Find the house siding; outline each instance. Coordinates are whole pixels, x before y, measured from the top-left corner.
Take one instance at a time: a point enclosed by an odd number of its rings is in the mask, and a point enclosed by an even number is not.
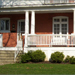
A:
[[[73,13],[36,13],[35,18],[36,16],[35,21],[35,33],[38,34],[52,34],[52,28],[53,20],[52,22],[53,17],[58,16],[67,16],[69,20],[69,27],[68,25],[69,29],[69,34],[73,33]],[[9,14],[6,15],[2,14],[4,15],[0,15],[0,18],[10,18],[10,32],[8,33],[0,33],[1,34],[3,34],[3,46],[6,47],[15,47],[17,44],[17,26],[18,20],[25,19],[25,14],[11,14],[7,15]],[[29,16],[29,33],[31,33],[31,13]],[[15,29],[13,31],[12,27],[13,23],[15,25]]]
[[[15,47],[17,44],[17,33],[2,33],[3,35],[3,47]]]
[[[8,14],[10,15],[6,14],[8,15],[0,15],[0,18],[10,18],[10,32],[8,33],[0,33],[1,34],[3,34],[3,47],[15,47],[17,44],[17,24],[18,20],[23,19],[25,19],[25,15],[23,14]],[[14,24],[15,25],[15,29],[12,29],[12,25]]]
[[[69,26],[69,34],[73,33],[73,13],[49,13],[47,14],[36,14],[36,20],[35,24],[36,22],[35,27],[35,33],[38,34],[52,34],[52,30],[53,20],[52,22],[53,17],[60,16],[64,16],[68,17],[69,22],[68,20],[69,24],[68,22],[69,25],[68,28]]]

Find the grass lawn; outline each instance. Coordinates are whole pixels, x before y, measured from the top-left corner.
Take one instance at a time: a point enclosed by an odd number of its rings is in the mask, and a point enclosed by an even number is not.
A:
[[[24,63],[26,64],[12,64],[4,65],[0,65],[0,74],[75,74],[75,65],[73,64],[30,64]]]

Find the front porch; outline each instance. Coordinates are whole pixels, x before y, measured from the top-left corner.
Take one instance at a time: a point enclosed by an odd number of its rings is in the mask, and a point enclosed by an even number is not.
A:
[[[2,31],[5,29],[3,29],[3,24],[6,25],[3,23],[1,24],[2,28],[1,27],[0,29],[0,39],[1,41],[0,50],[13,50],[15,49],[16,56],[14,57],[16,57],[19,51],[20,50],[24,50],[22,51],[27,52],[29,50],[35,50],[40,49],[45,52],[46,56],[46,60],[49,60],[51,53],[56,52],[54,51],[59,51],[64,52],[65,55],[69,55],[68,54],[71,56],[75,54],[75,25],[75,11],[74,9],[64,10],[66,9],[61,10],[57,10],[57,12],[55,8],[55,10],[51,10],[51,9],[49,10],[35,11],[31,10],[33,11],[27,11],[27,10],[22,12],[18,12],[17,10],[16,14],[12,14],[14,13],[12,11],[9,15],[9,13],[5,14],[7,13],[0,14],[0,21],[4,20],[4,23],[7,19],[8,20],[9,22],[10,27],[9,28],[8,27],[9,31],[4,31],[6,32]],[[3,17],[9,17],[6,19],[6,18]]]
[[[75,11],[73,10],[71,14],[71,12],[67,13],[63,12],[65,13],[56,13],[40,14],[42,15],[39,14],[35,15],[36,12],[34,11],[32,11],[31,16],[31,26],[30,26],[31,28],[29,29],[29,21],[30,19],[28,17],[29,12],[27,11],[25,15],[26,15],[25,24],[25,34],[22,34],[24,40],[24,35],[25,37],[25,41],[23,42],[24,46],[24,48],[35,47],[74,47],[75,45]],[[38,19],[39,15],[40,15],[40,19]],[[29,30],[32,30],[30,32],[29,34]],[[59,12],[58,10],[57,12]]]
[[[21,36],[25,36],[24,52],[28,52],[28,50],[35,50],[39,49],[40,51],[40,49],[45,52],[46,56],[46,59],[44,60],[49,61],[51,54],[56,51],[59,51],[64,53],[65,57],[68,55],[71,56],[75,56],[75,11],[73,10],[74,11],[67,13],[69,12],[65,13],[66,12],[62,13],[49,13],[52,15],[45,14],[47,15],[41,14],[39,20],[38,20],[40,23],[37,22],[37,15],[35,15],[35,11],[32,12],[31,19],[31,32],[29,35],[29,28],[28,23],[29,25],[28,21],[29,23],[28,14],[28,10],[25,15],[26,15],[26,21],[25,19],[26,23],[25,25],[26,27],[25,32],[26,33]]]
[[[2,42],[2,44],[0,46],[1,47],[0,50],[4,50],[3,49],[7,50],[7,49],[11,50],[15,49],[17,54],[16,55],[18,54],[19,50],[24,50],[22,51],[27,52],[29,50],[35,50],[40,49],[45,52],[46,56],[47,56],[49,57],[45,60],[49,60],[49,58],[52,52],[57,51],[61,51],[65,53],[65,55],[66,55],[70,54],[72,56],[73,55],[75,54],[74,52],[75,48],[75,10],[73,9],[65,10],[67,9],[61,8],[64,10],[61,10],[57,7],[57,9],[52,8],[54,9],[52,10],[53,9],[48,10],[44,9],[41,11],[38,10],[34,11],[33,10],[29,11],[25,10],[27,11],[19,12],[17,10],[16,14],[12,12],[11,11],[9,15],[9,11],[6,15],[6,13],[0,14],[0,21],[4,20],[4,21],[6,24],[5,20],[6,21],[10,22],[7,24],[11,27],[7,28],[10,30],[6,32],[2,31],[5,29],[2,29],[3,28],[3,24],[6,25],[3,23],[1,24],[2,28],[1,28],[0,27],[0,31],[1,37],[0,38]],[[57,10],[58,8],[59,10]],[[73,53],[71,54],[69,53]]]
[[[32,12],[26,11],[24,15],[24,13],[20,14],[16,14],[18,13],[14,14],[6,15],[7,14],[1,15],[0,19],[1,18],[3,20],[7,19],[2,17],[9,17],[10,25],[9,23],[10,27],[9,31],[5,31],[0,29],[0,33],[1,33],[0,37],[0,41],[1,41],[0,47],[18,47],[16,46],[21,45],[21,47],[26,47],[24,48],[31,47],[59,47],[57,46],[62,47],[74,47],[75,45],[75,10],[68,10],[70,11],[66,10],[65,12],[63,10],[62,12],[58,10],[56,14],[54,10],[53,13],[49,11],[48,12],[46,11],[47,12],[43,11],[45,12],[30,11]],[[13,21],[13,19],[15,15],[15,19]],[[63,11],[64,13],[62,13]],[[11,43],[12,41],[12,45]]]
[[[0,50],[4,50],[4,51],[8,50],[9,51],[13,51],[14,49],[14,60],[13,58],[14,62],[16,58],[20,51],[21,49],[24,52],[28,52],[30,50],[35,50],[40,49],[45,52],[46,56],[46,58],[47,62],[50,58],[52,52],[58,51],[63,52],[65,56],[69,55],[71,56],[75,56],[75,0],[35,0],[37,1],[29,0],[0,0]]]

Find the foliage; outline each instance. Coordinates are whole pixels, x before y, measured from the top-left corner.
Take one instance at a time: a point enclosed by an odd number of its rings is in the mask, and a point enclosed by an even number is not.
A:
[[[64,61],[65,63],[70,62],[70,56],[68,54]]]
[[[44,52],[40,51],[42,50],[37,50],[35,51],[32,50],[28,51],[28,53],[25,53],[21,55],[21,63],[25,63],[30,61],[35,62],[39,62],[44,61],[45,57],[46,57]]]
[[[32,55],[32,61],[35,62],[39,62],[44,61],[45,57],[46,57],[44,52],[41,51],[41,50],[37,50],[33,52]]]
[[[34,51],[33,50],[29,50],[28,53],[29,57],[30,55],[31,60],[29,61],[32,61],[32,54]]]
[[[62,52],[57,52],[59,51],[52,53],[51,56],[51,62],[56,63],[61,63],[63,61],[64,55]]]
[[[28,62],[32,59],[31,58],[28,54],[29,53],[25,53],[21,55],[21,62],[24,63]]]
[[[73,55],[70,59],[70,63],[73,64],[75,64],[75,57]]]

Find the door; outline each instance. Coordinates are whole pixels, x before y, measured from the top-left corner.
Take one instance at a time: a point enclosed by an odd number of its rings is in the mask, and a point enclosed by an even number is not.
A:
[[[26,33],[25,32],[25,21],[24,20],[20,20],[18,23],[18,41],[21,41],[22,39],[22,34]]]
[[[68,18],[66,17],[61,16],[59,17],[54,17],[53,20],[53,34],[54,34],[53,38],[53,42],[55,42],[55,44],[60,44],[58,45],[62,44],[65,44],[67,41],[67,36],[66,36],[68,33]]]

